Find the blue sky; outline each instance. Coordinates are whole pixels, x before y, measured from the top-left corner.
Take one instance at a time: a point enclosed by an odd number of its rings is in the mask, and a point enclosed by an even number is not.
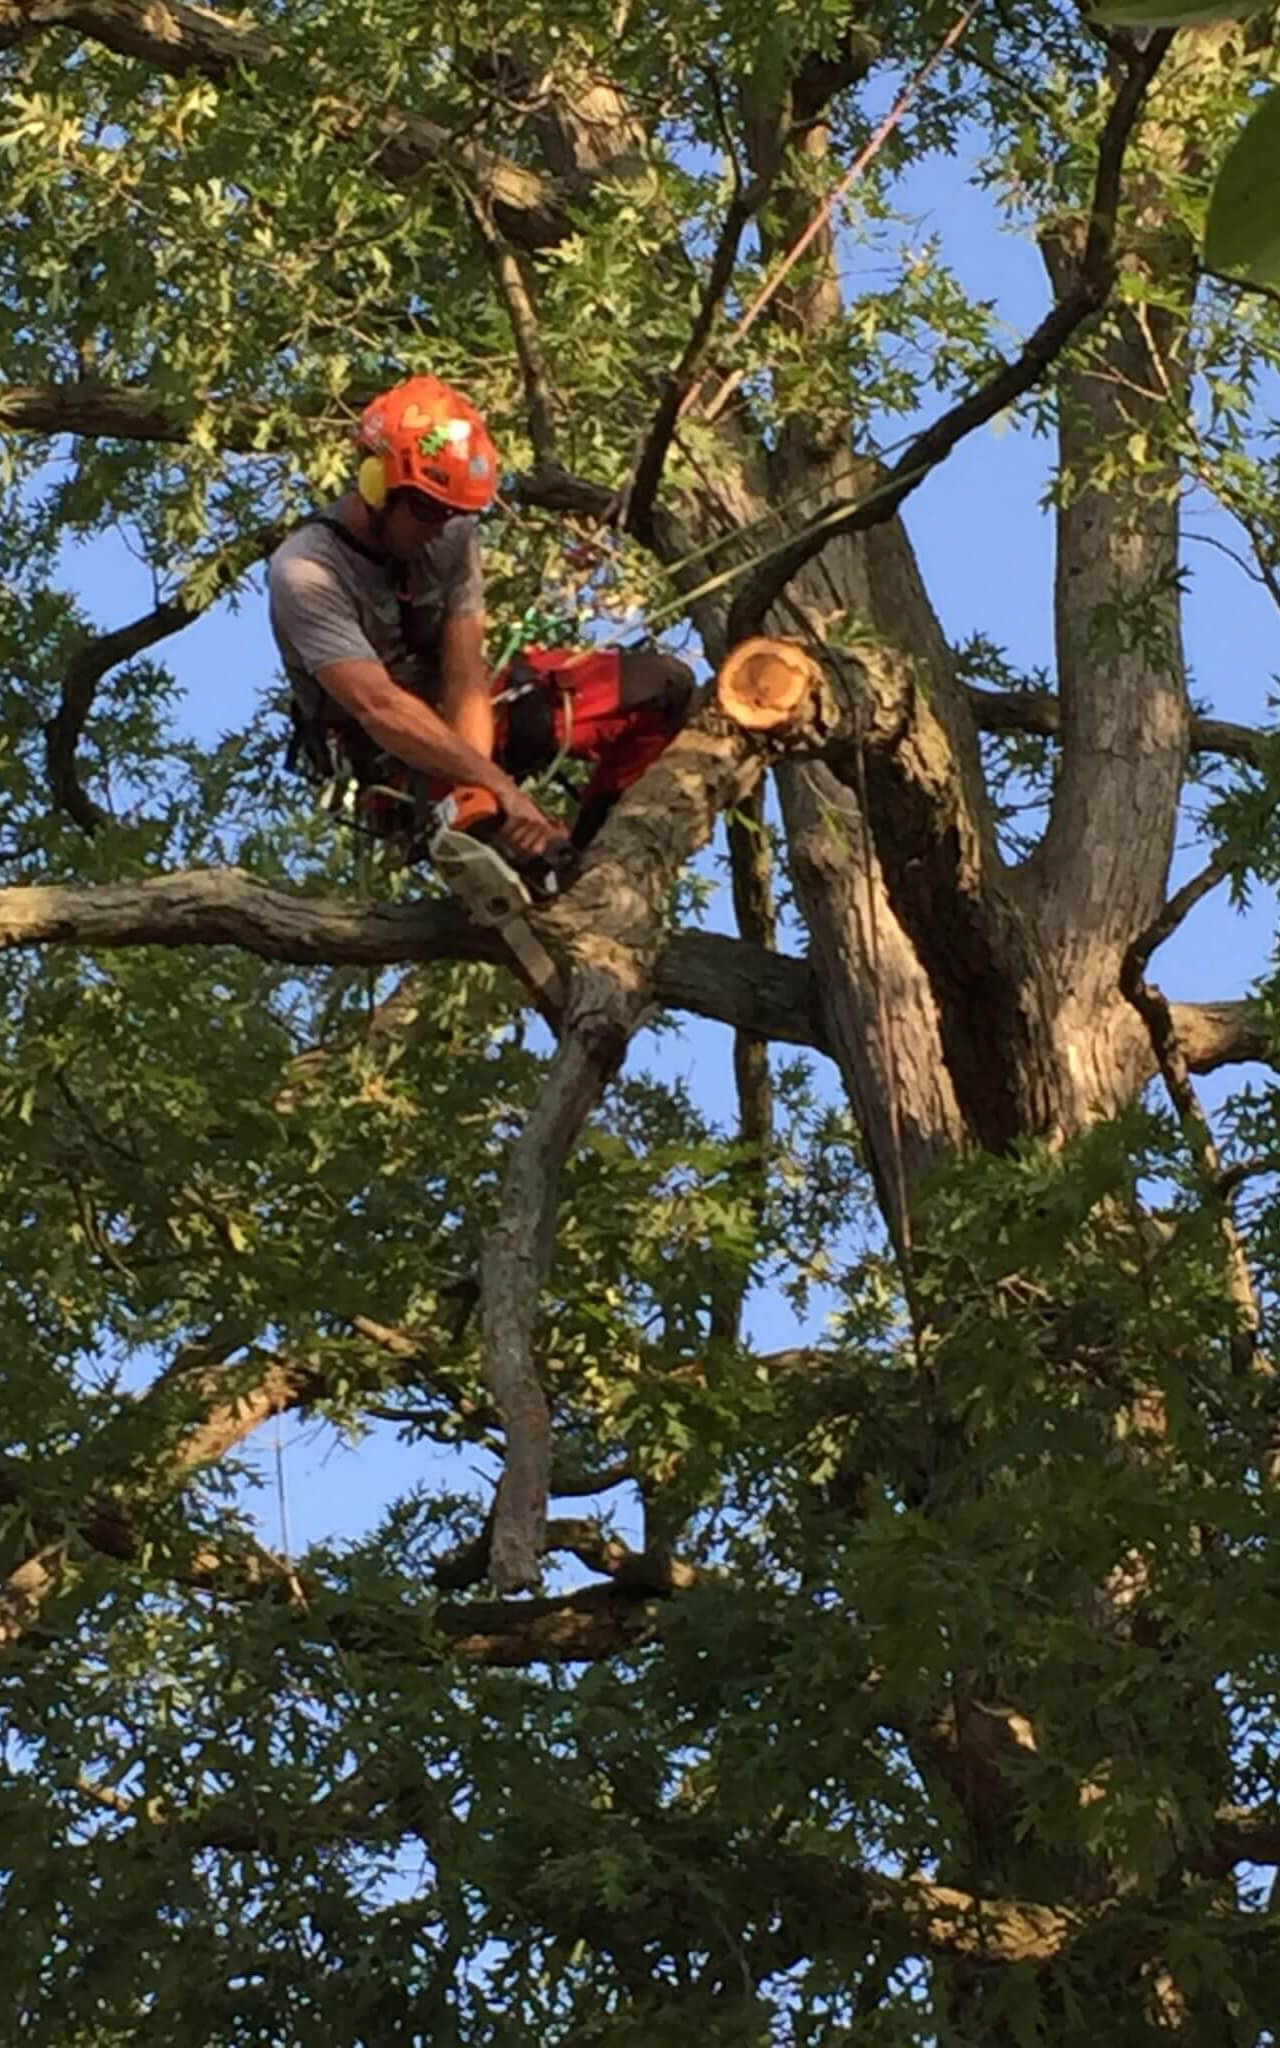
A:
[[[1052,454],[1048,443],[997,422],[962,445],[910,500],[905,517],[936,608],[953,642],[979,630],[1004,646],[1011,661],[1027,669],[1052,666],[1053,527],[1041,504]],[[1184,622],[1195,695],[1222,718],[1264,724],[1280,654],[1280,619],[1269,597],[1215,547],[1189,539],[1185,553],[1191,588]],[[396,1491],[447,1471],[458,1482],[457,1462],[397,1443],[388,1427],[377,1428],[358,1449],[336,1444],[330,1429],[289,1419],[282,1428],[292,1544],[364,1529]],[[941,233],[948,259],[973,295],[995,300],[1014,340],[1044,312],[1048,286],[1031,240],[1002,228],[989,197],[965,183],[962,165],[935,158],[910,174],[904,203],[919,215],[919,236]],[[221,604],[161,650],[185,691],[181,721],[192,734],[206,740],[243,723],[276,663],[260,594],[247,593],[236,610]],[[1276,919],[1270,892],[1258,890],[1246,914],[1232,912],[1222,891],[1202,904],[1152,964],[1154,975],[1172,998],[1205,1000],[1240,996],[1268,965]],[[149,578],[121,545],[102,540],[69,555],[68,568],[90,614],[103,630],[123,624],[153,604]],[[733,1115],[728,1033],[690,1018],[681,1033],[645,1050],[646,1062],[689,1081],[700,1101],[726,1120]],[[266,1431],[254,1456],[265,1483],[256,1503],[268,1541],[280,1541],[271,1432]],[[794,1327],[782,1309],[765,1301],[755,1308],[755,1333],[764,1347],[793,1340]],[[1187,515],[1188,530],[1238,544],[1225,519],[1194,502]],[[1175,883],[1200,866],[1190,817],[1177,856]],[[1241,1082],[1238,1069],[1205,1085],[1210,1103]],[[728,925],[727,887],[713,911],[715,922]],[[484,1462],[468,1452],[463,1465],[479,1470]],[[835,1088],[834,1072],[824,1067],[824,1085]]]

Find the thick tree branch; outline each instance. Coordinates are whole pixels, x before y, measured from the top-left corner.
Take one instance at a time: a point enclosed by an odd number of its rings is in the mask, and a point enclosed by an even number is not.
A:
[[[386,965],[454,959],[499,962],[506,956],[499,935],[473,924],[453,900],[359,905],[344,899],[303,895],[266,884],[241,869],[184,870],[134,883],[35,885],[0,890],[0,950],[59,944],[101,949],[138,946],[233,945],[269,960],[298,964]],[[826,1050],[816,985],[808,963],[716,934],[663,933],[654,967],[654,1000],[665,1007],[687,1011],[777,1040]]]
[[[720,704],[705,700],[674,742],[621,802],[598,839],[572,892],[536,920],[539,935],[566,970],[570,989],[561,1040],[544,1096],[512,1154],[501,1221],[486,1260],[484,1281],[485,1377],[508,1418],[508,1467],[499,1496],[494,1549],[494,1583],[508,1588],[532,1583],[541,1550],[550,1446],[532,1348],[537,1300],[554,1244],[556,1187],[560,1166],[584,1119],[655,1002],[669,888],[686,861],[710,839],[718,813],[752,791],[767,762],[760,727],[750,730],[725,710],[723,689]],[[760,643],[758,674],[783,678],[785,703],[767,734],[771,750],[820,751],[847,728],[819,667],[778,643]],[[806,687],[793,687],[798,665]]]
[[[44,30],[68,28],[121,54],[138,58],[166,76],[181,77],[196,73],[222,86],[233,86],[240,73],[265,73],[279,63],[296,71],[299,58],[259,30],[183,0],[81,0],[0,0],[0,42],[18,40]],[[410,186],[431,166],[440,166],[465,179],[486,198],[504,235],[528,248],[553,246],[573,230],[560,193],[536,174],[418,114],[364,103],[343,79],[315,62],[306,67],[320,97],[349,102],[352,128],[370,131],[377,144],[376,166],[391,183]]]
[[[0,385],[0,430],[181,444],[190,438],[193,405],[179,406],[143,388],[133,389],[89,381],[30,385]],[[615,491],[550,463],[540,463],[535,470],[516,480],[514,495],[521,504],[590,519],[604,518],[616,501]],[[219,404],[211,419],[218,446],[229,452],[270,452],[282,443],[262,444],[260,427],[268,409],[238,404]],[[298,394],[291,399],[291,411],[301,417],[332,413],[336,404],[331,394]],[[353,386],[343,395],[342,406],[354,414],[373,392]]]
[[[1143,50],[1133,55],[1127,75],[1118,89],[1101,138],[1085,247],[1074,287],[1039,324],[1016,357],[921,432],[865,498],[832,504],[788,543],[767,558],[740,591],[729,613],[728,638],[730,645],[757,632],[769,611],[802,567],[840,535],[866,531],[892,519],[909,494],[966,437],[1033,388],[1062,353],[1079,328],[1105,305],[1115,277],[1115,233],[1123,163],[1128,142],[1149,86],[1172,40],[1171,31],[1153,34]]]
[[[1170,1004],[1174,1029],[1192,1073],[1208,1074],[1228,1065],[1256,1062],[1275,1066],[1280,1058],[1280,1052],[1258,1006],[1247,1001]]]
[[[179,406],[142,387],[134,389],[90,380],[29,385],[0,384],[0,429],[44,435],[66,435],[180,444],[190,436],[190,407]],[[257,417],[253,407],[227,405],[219,411],[218,444],[231,452],[246,452],[256,447]]]
[[[503,1421],[507,1449],[495,1506],[490,1572],[501,1592],[521,1591],[537,1584],[551,1471],[550,1416],[534,1361],[535,1334],[541,1291],[554,1254],[560,1173],[571,1147],[626,1051],[626,1038],[589,1020],[576,1020],[566,1032],[523,1132],[511,1149],[498,1219],[492,1228],[482,1264],[484,1375]]]
[[[981,731],[1057,738],[1061,732],[1061,700],[1051,691],[997,692],[970,685],[965,694],[976,724]],[[1213,754],[1261,766],[1267,735],[1262,730],[1209,717],[1192,717],[1190,729],[1191,753]]]

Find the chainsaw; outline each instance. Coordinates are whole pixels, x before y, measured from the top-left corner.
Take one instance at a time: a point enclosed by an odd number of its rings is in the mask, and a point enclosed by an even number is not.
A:
[[[489,838],[478,836],[466,802],[469,791],[450,795],[437,802],[426,842],[430,860],[451,892],[462,902],[477,923],[499,931],[509,952],[536,995],[557,1011],[563,1008],[564,992],[558,969],[528,923],[529,910],[559,898],[576,870],[577,856],[569,842],[518,870]]]

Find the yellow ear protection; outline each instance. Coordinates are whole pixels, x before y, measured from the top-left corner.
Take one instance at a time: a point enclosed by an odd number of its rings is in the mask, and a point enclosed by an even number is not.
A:
[[[381,456],[367,455],[361,460],[357,474],[357,489],[361,498],[370,509],[379,510],[384,506],[388,495],[384,462]]]

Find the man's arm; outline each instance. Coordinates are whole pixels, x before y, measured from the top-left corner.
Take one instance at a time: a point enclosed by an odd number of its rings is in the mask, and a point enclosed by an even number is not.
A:
[[[494,794],[504,813],[504,834],[516,850],[537,855],[561,835],[489,757],[490,748],[475,745],[394,680],[363,633],[349,597],[327,564],[288,548],[274,556],[269,570],[270,622],[285,661],[302,667],[353,717],[382,749],[420,772],[447,782],[476,783]]]
[[[563,828],[545,817],[506,773],[421,700],[395,682],[380,662],[352,660],[330,663],[317,670],[317,680],[326,693],[340,703],[382,749],[411,768],[445,781],[479,785],[495,795],[504,813],[504,835],[519,852],[539,855],[563,835]]]
[[[459,616],[448,615],[443,622],[441,649],[442,716],[455,732],[488,758],[494,750],[494,724],[490,683],[484,652],[486,617],[482,611]]]

